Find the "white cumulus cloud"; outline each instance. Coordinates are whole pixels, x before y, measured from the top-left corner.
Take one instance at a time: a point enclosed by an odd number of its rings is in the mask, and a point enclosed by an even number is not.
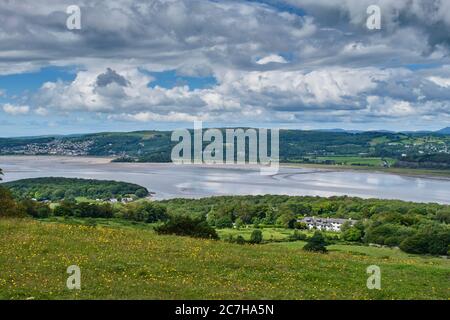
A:
[[[21,106],[13,105],[8,103],[3,105],[3,111],[9,114],[14,115],[23,115],[28,113],[30,109],[30,107],[28,106]]]

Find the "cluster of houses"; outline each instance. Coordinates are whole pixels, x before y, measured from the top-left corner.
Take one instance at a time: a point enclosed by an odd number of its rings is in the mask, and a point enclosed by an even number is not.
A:
[[[95,142],[91,140],[81,141],[56,140],[46,143],[32,143],[24,145],[14,146],[8,146],[0,149],[0,154],[12,154],[35,155],[40,155],[44,154],[49,155],[80,156],[87,155],[90,148]]]
[[[119,202],[124,204],[129,203],[134,201],[134,199],[130,197],[126,197],[122,198],[120,200],[115,198],[112,198],[106,201],[112,204],[119,203]],[[102,201],[104,200],[98,199],[95,200],[99,202]]]
[[[125,198],[121,198],[120,200],[116,198],[112,198],[107,200],[99,199],[95,199],[96,202],[103,202],[105,201],[112,204],[119,203],[126,204],[134,201],[134,198],[130,197],[123,197]],[[46,199],[40,200],[35,199],[37,198],[33,198],[30,200],[43,203],[51,203],[51,200]]]
[[[343,225],[346,223],[350,224],[352,227],[358,220],[346,219],[332,218],[308,217],[303,218],[297,221],[303,223],[310,229],[315,229],[319,230],[328,231],[340,232]]]

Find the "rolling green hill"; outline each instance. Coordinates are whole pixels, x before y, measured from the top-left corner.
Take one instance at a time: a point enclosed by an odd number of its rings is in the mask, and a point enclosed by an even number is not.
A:
[[[402,133],[380,132],[344,132],[322,131],[280,130],[280,161],[285,162],[323,164],[340,164],[348,162],[349,165],[379,166],[390,165],[406,156],[411,157],[439,154],[438,161],[450,162],[450,135],[438,133]],[[0,155],[23,154],[32,155],[107,156],[115,158],[115,161],[138,162],[170,162],[171,150],[176,143],[171,141],[171,131],[137,131],[125,133],[102,133],[72,136],[43,137],[29,138],[0,138]],[[350,157],[349,161],[342,157]],[[420,165],[410,165],[414,167],[420,167]],[[434,168],[440,165],[430,165]]]
[[[218,241],[172,236],[160,236],[149,230],[129,228],[93,227],[42,222],[24,219],[0,219],[0,241],[9,245],[0,247],[0,299],[444,299],[448,299],[449,261],[444,259],[408,255],[393,249],[352,246],[331,246],[328,254],[309,253],[302,250],[303,242],[277,243],[262,245],[239,245]],[[81,290],[70,291],[66,288],[67,268],[72,264],[81,268]],[[371,265],[378,265],[381,269],[381,290],[369,290],[366,286],[368,275],[365,270]]]

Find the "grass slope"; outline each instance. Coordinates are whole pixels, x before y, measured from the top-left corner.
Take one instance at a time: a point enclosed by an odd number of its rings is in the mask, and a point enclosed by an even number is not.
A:
[[[170,236],[159,236],[149,230],[128,228],[93,227],[55,223],[47,223],[31,220],[0,220],[0,275],[0,299],[108,299],[339,299],[449,299],[449,260],[433,258],[412,257],[404,254],[391,254],[387,251],[380,257],[376,248],[369,248],[357,250],[335,248],[327,255],[308,253],[301,250],[302,243],[277,243],[257,246],[229,244],[221,241],[212,241]],[[382,272],[382,291],[366,289],[366,267],[373,264],[380,265]],[[81,267],[82,291],[69,291],[65,286],[67,277],[66,268],[73,263]]]

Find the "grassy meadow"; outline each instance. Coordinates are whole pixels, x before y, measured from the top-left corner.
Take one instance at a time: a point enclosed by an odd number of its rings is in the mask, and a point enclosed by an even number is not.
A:
[[[450,299],[450,262],[445,259],[409,255],[394,249],[339,245],[330,246],[328,255],[309,253],[302,250],[303,242],[287,242],[258,245],[240,245],[219,241],[203,240],[184,237],[156,235],[151,229],[137,226],[104,226],[99,223],[95,227],[57,222],[44,222],[28,219],[1,219],[0,227],[0,299],[266,299]],[[381,290],[369,290],[366,286],[367,277],[366,268],[372,264],[379,265],[382,273]],[[66,287],[67,267],[75,264],[81,268],[81,290],[70,291]]]

